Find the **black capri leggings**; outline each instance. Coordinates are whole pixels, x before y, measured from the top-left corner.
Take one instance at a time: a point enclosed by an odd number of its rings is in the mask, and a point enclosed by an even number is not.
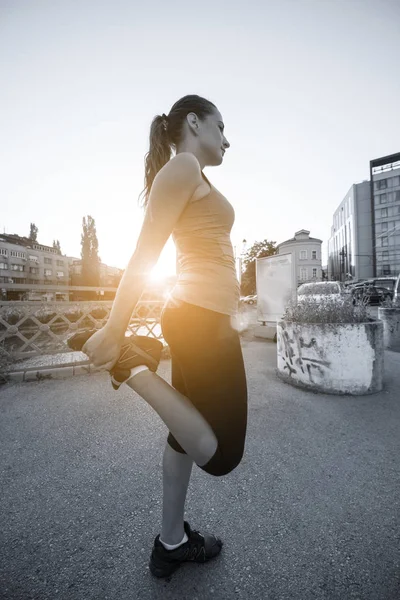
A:
[[[170,348],[172,361],[172,386],[186,396],[209,423],[218,441],[217,450],[209,462],[201,467],[205,472],[217,476],[224,475],[232,471],[240,462],[243,456],[247,423],[247,384],[239,336],[231,325],[231,317],[223,314],[180,301],[173,300],[163,309],[161,323],[163,335]],[[167,441],[176,452],[186,453],[170,432]]]

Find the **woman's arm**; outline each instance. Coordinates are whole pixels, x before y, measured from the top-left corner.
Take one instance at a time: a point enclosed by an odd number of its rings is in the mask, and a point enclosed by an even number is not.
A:
[[[198,186],[202,184],[201,169],[196,157],[190,153],[181,153],[174,157],[157,175],[153,183],[142,227],[136,248],[121,279],[106,327],[118,338],[123,338],[129,323],[133,311],[145,288],[150,271],[155,266],[162,250],[179,218]]]

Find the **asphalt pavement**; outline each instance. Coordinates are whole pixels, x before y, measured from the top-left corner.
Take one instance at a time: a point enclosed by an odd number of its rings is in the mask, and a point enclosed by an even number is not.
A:
[[[385,389],[378,394],[359,397],[312,394],[285,384],[276,377],[276,344],[253,338],[249,332],[242,341],[249,387],[249,418],[245,457],[230,475],[217,479],[194,467],[188,495],[186,517],[195,529],[216,532],[225,541],[221,555],[206,565],[185,564],[168,580],[157,580],[149,573],[148,562],[154,538],[161,529],[161,465],[167,430],[153,410],[126,385],[115,393],[105,372],[62,379],[6,384],[0,388],[0,442],[1,496],[0,599],[74,600],[233,599],[282,600],[395,600],[400,598],[400,467],[400,353],[385,352]],[[170,362],[161,363],[159,374],[169,379]]]

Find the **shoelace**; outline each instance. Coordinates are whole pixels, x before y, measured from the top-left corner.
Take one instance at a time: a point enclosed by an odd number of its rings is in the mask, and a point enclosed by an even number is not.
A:
[[[189,546],[186,551],[186,558],[189,560],[195,560],[201,556],[202,554],[205,559],[205,541],[203,536],[196,530],[191,530],[190,541],[195,543],[191,547]]]

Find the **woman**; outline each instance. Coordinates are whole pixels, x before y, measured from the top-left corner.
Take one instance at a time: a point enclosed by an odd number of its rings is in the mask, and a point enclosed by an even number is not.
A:
[[[145,366],[134,368],[127,383],[155,409],[170,430],[163,458],[163,510],[161,534],[156,537],[150,561],[150,571],[158,577],[168,576],[184,561],[204,562],[220,553],[222,542],[217,536],[195,532],[184,519],[184,507],[193,461],[206,472],[218,476],[230,473],[239,463],[243,454],[247,420],[247,395],[246,380],[239,337],[231,323],[237,312],[239,292],[230,233],[234,220],[234,211],[228,201],[215,189],[202,172],[205,166],[219,166],[229,145],[225,136],[222,117],[214,103],[195,95],[188,95],[175,103],[169,114],[155,117],[151,126],[149,152],[146,156],[144,199],[146,211],[137,246],[120,283],[107,324],[87,341],[83,349],[95,365],[110,370],[117,360],[130,318],[146,284],[146,280],[171,233],[176,245],[179,269],[177,283],[162,313],[162,331],[172,353],[172,387]],[[171,158],[172,148],[176,155]]]

